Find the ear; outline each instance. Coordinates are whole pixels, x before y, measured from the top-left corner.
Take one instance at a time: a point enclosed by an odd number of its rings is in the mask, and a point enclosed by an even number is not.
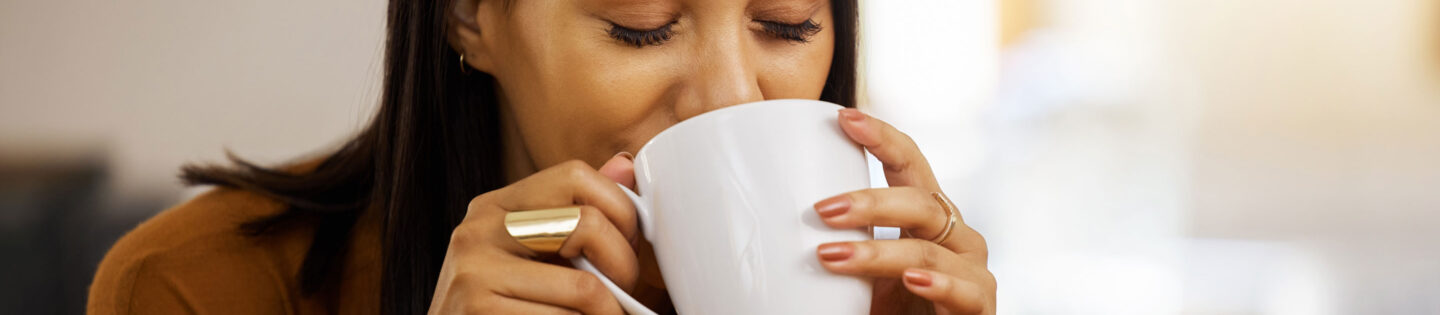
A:
[[[449,19],[451,26],[447,38],[453,49],[460,54],[464,54],[464,61],[468,66],[483,72],[490,73],[494,70],[494,55],[491,49],[494,38],[486,30],[494,29],[481,26],[494,26],[496,24],[483,22],[492,20],[488,14],[490,10],[489,5],[482,5],[480,0],[455,0]]]

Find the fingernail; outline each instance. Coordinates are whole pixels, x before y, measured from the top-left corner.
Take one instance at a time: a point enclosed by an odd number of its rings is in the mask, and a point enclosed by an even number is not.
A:
[[[634,161],[634,157],[631,153],[622,151],[618,153],[614,156],[618,157],[622,157],[628,160]]]
[[[856,109],[849,108],[839,110],[839,115],[843,118],[852,122],[859,122],[865,120],[865,115]]]
[[[904,281],[912,285],[922,287],[929,287],[932,283],[932,276],[927,272],[916,270],[906,270],[903,275]]]
[[[839,195],[825,199],[814,204],[814,208],[820,216],[827,218],[834,217],[846,213],[851,206],[851,201],[848,195]]]
[[[826,261],[833,262],[842,261],[851,257],[854,251],[854,247],[852,245],[845,243],[831,243],[819,246],[817,252],[821,259]]]

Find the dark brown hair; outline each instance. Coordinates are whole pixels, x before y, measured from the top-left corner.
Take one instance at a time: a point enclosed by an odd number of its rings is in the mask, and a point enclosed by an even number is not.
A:
[[[480,71],[464,72],[446,38],[453,25],[449,19],[451,0],[390,0],[382,95],[378,112],[361,132],[333,153],[325,156],[313,170],[296,173],[255,165],[232,156],[233,167],[187,165],[182,168],[182,180],[191,185],[216,185],[248,190],[286,203],[289,209],[278,215],[253,221],[239,227],[243,233],[259,236],[291,224],[314,224],[316,233],[298,275],[304,294],[309,295],[332,291],[337,284],[351,229],[360,213],[370,208],[383,213],[382,254],[384,258],[381,299],[382,311],[388,314],[414,314],[427,312],[451,232],[464,216],[470,198],[505,185],[496,79]],[[853,108],[856,95],[856,53],[858,18],[856,0],[832,0],[835,38],[834,58],[820,99]]]

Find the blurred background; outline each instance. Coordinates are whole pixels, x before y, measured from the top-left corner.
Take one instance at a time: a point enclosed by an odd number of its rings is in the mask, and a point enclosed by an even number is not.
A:
[[[962,204],[966,221],[988,237],[1002,314],[1440,314],[1440,228],[1440,136],[1440,1],[1428,0],[871,0],[862,2],[865,109],[907,131],[920,143],[952,198]],[[175,176],[183,162],[223,160],[225,149],[262,163],[279,163],[331,149],[366,122],[377,101],[385,4],[381,1],[99,1],[6,1],[0,2],[0,253],[0,314],[81,313],[95,264],[114,240],[142,220],[196,192],[180,186]]]

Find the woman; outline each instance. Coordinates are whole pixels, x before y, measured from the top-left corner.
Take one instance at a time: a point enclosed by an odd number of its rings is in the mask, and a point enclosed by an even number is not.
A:
[[[90,313],[168,313],[185,312],[262,313],[621,313],[619,305],[593,275],[567,267],[560,259],[585,254],[610,278],[653,308],[668,310],[669,302],[648,244],[637,239],[635,215],[615,183],[632,185],[630,154],[659,131],[689,117],[726,106],[772,98],[819,99],[854,107],[857,3],[853,0],[554,0],[550,1],[394,0],[390,4],[384,92],[379,112],[363,131],[339,150],[314,160],[272,170],[236,160],[237,168],[187,166],[181,176],[190,183],[222,186],[154,217],[120,240],[103,261],[91,289]],[[838,113],[843,131],[883,161],[891,188],[856,191],[817,202],[815,209],[831,227],[899,226],[915,238],[821,245],[815,256],[832,273],[875,278],[874,312],[993,313],[995,284],[986,266],[985,240],[962,223],[947,223],[952,205],[937,203],[930,193],[941,191],[925,159],[906,135],[851,108]],[[506,212],[583,204],[579,225],[555,253],[542,253],[519,244],[503,227]]]

